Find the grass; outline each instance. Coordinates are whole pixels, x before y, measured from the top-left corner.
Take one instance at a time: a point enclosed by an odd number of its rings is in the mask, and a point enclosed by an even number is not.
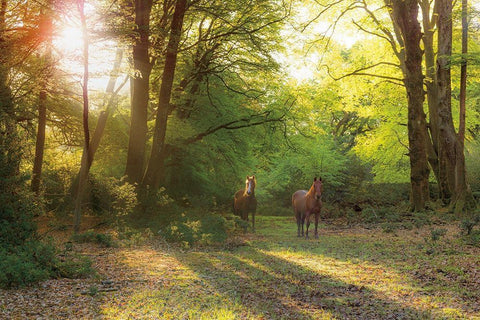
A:
[[[159,243],[156,248],[118,249],[117,262],[138,280],[103,300],[99,310],[106,319],[353,319],[480,319],[480,310],[477,302],[480,298],[479,248],[464,246],[458,239],[456,227],[442,226],[441,233],[427,226],[385,233],[382,229],[342,228],[323,223],[320,227],[320,240],[308,240],[296,238],[296,225],[291,217],[268,217],[258,216],[257,221],[257,234],[242,235],[220,247],[185,250]]]

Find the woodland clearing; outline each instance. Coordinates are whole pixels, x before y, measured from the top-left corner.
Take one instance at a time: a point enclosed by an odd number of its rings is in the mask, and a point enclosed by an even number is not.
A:
[[[256,233],[239,234],[218,246],[186,248],[157,239],[135,246],[107,248],[94,244],[74,243],[72,250],[90,258],[97,274],[86,279],[55,279],[42,282],[38,286],[0,291],[0,318],[17,319],[480,319],[480,249],[460,241],[458,224],[431,225],[387,232],[379,227],[346,226],[339,222],[321,221],[319,241],[297,238],[294,217],[272,217],[258,216]],[[443,228],[442,237],[432,237],[435,228]],[[64,232],[55,236],[59,242],[67,237]]]

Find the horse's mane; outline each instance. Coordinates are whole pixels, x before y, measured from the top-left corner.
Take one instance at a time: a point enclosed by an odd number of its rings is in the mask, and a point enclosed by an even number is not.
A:
[[[321,178],[321,177],[317,180],[315,177],[315,179],[312,183],[310,188],[307,193],[306,196],[310,197],[314,197],[315,187],[314,189],[315,183],[316,181],[319,181],[321,186],[320,194],[324,193],[323,192],[323,182]]]

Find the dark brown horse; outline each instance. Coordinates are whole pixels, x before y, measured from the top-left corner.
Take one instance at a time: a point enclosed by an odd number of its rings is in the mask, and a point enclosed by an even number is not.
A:
[[[308,191],[304,190],[299,190],[292,194],[292,204],[296,219],[297,223],[297,236],[299,237],[304,235],[304,223],[306,220],[306,229],[305,236],[308,240],[308,231],[310,223],[310,215],[315,213],[315,238],[318,239],[318,223],[322,205],[321,198],[323,190],[322,180],[320,176],[319,180],[315,177],[313,181],[312,185]]]
[[[248,214],[252,212],[252,230],[255,231],[255,217],[257,202],[255,195],[256,180],[254,175],[246,177],[245,188],[240,190],[235,193],[234,198],[234,214],[240,216],[244,221],[248,221]]]

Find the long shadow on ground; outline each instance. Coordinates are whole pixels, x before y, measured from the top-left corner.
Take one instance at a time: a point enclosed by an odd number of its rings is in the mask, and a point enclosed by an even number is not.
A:
[[[369,289],[335,279],[328,275],[319,273],[298,264],[262,252],[251,246],[236,248],[230,252],[193,252],[175,255],[177,259],[196,273],[206,284],[222,295],[228,296],[230,300],[241,304],[253,314],[259,318],[272,319],[314,319],[334,317],[344,319],[428,319],[432,317],[430,313],[408,307],[384,297],[380,298],[377,293]]]

